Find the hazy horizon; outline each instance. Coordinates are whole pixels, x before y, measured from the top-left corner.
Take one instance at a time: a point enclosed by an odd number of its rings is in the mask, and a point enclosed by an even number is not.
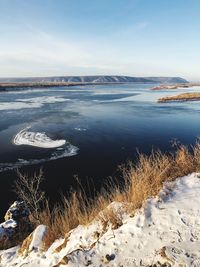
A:
[[[196,0],[171,0],[167,1],[153,0],[149,1],[141,0],[112,0],[108,1],[104,0],[77,2],[70,0],[61,0],[57,3],[53,0],[0,0],[1,15],[0,20],[0,32],[1,36],[0,49],[0,77],[36,77],[59,76],[119,75],[142,77],[157,76],[171,76],[182,77],[188,80],[196,81],[200,79],[198,64],[200,57],[199,49],[200,41],[198,34],[200,27],[199,13],[200,7],[200,2]]]

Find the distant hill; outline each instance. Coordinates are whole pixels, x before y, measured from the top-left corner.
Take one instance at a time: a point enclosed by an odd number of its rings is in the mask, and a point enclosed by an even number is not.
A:
[[[182,78],[178,77],[138,77],[122,76],[99,75],[95,76],[69,76],[47,77],[38,77],[16,78],[0,78],[0,82],[17,82],[59,82],[80,83],[187,83],[188,81]]]
[[[188,83],[188,81],[183,78],[179,77],[147,77],[147,79],[154,80],[155,82],[162,83]]]

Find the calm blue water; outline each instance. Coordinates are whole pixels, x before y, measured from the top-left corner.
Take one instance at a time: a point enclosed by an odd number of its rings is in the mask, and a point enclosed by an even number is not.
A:
[[[15,169],[19,167],[22,171],[30,174],[42,167],[44,172],[45,180],[43,185],[50,199],[57,199],[60,191],[68,192],[71,187],[76,187],[76,182],[73,176],[77,174],[84,185],[88,179],[93,182],[95,188],[99,188],[108,176],[115,176],[117,167],[120,164],[136,158],[137,148],[141,152],[147,153],[156,148],[166,151],[171,149],[171,140],[176,139],[185,144],[193,144],[200,133],[200,106],[198,102],[160,104],[156,102],[159,97],[189,91],[196,91],[200,88],[155,91],[149,89],[154,85],[140,84],[132,85],[115,85],[53,88],[45,89],[30,89],[5,92],[0,93],[0,176],[1,180],[0,195],[1,211],[4,212],[8,205],[15,197],[11,191],[12,185],[17,176]],[[27,146],[17,146],[12,143],[13,137],[21,130],[27,126],[31,126],[31,131],[38,132],[44,132],[53,139],[65,139],[71,144],[79,148],[78,154],[71,157],[63,156],[64,152],[53,149],[44,149]]]

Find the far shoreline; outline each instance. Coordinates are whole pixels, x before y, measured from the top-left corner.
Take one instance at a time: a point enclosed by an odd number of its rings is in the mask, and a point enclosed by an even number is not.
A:
[[[0,82],[0,92],[6,91],[7,89],[22,88],[40,88],[59,87],[65,87],[78,86],[97,85],[111,85],[130,84],[156,84],[153,82],[96,82],[98,83],[90,82],[11,82],[7,83],[3,82]]]
[[[191,93],[185,93],[173,96],[169,96],[160,98],[158,99],[158,103],[164,103],[175,102],[179,102],[196,101],[200,101],[200,93],[198,92],[195,92]]]
[[[181,88],[187,88],[191,87],[200,86],[200,83],[177,83],[175,84],[161,84],[157,86],[151,88],[151,90],[156,91],[169,89],[171,90]]]

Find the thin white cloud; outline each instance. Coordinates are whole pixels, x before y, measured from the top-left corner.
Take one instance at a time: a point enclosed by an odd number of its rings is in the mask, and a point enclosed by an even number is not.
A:
[[[144,21],[142,22],[140,22],[135,25],[136,28],[139,29],[144,29],[148,27],[149,23],[148,23]]]
[[[67,40],[62,40],[45,32],[30,29],[26,36],[19,38],[13,42],[0,42],[0,77],[23,76],[42,76],[65,75],[78,75],[101,74],[120,74],[140,76],[154,76],[158,75],[169,76],[177,76],[184,75],[189,78],[193,72],[192,78],[195,79],[198,77],[197,69],[193,65],[190,69],[190,73],[188,73],[188,65],[181,64],[172,57],[164,58],[159,56],[155,57],[155,53],[149,53],[148,49],[142,53],[135,49],[134,44],[132,49],[127,51],[119,46],[105,41],[99,42],[94,40],[86,42]],[[149,25],[145,22],[141,22],[136,26],[140,29],[144,28]]]

